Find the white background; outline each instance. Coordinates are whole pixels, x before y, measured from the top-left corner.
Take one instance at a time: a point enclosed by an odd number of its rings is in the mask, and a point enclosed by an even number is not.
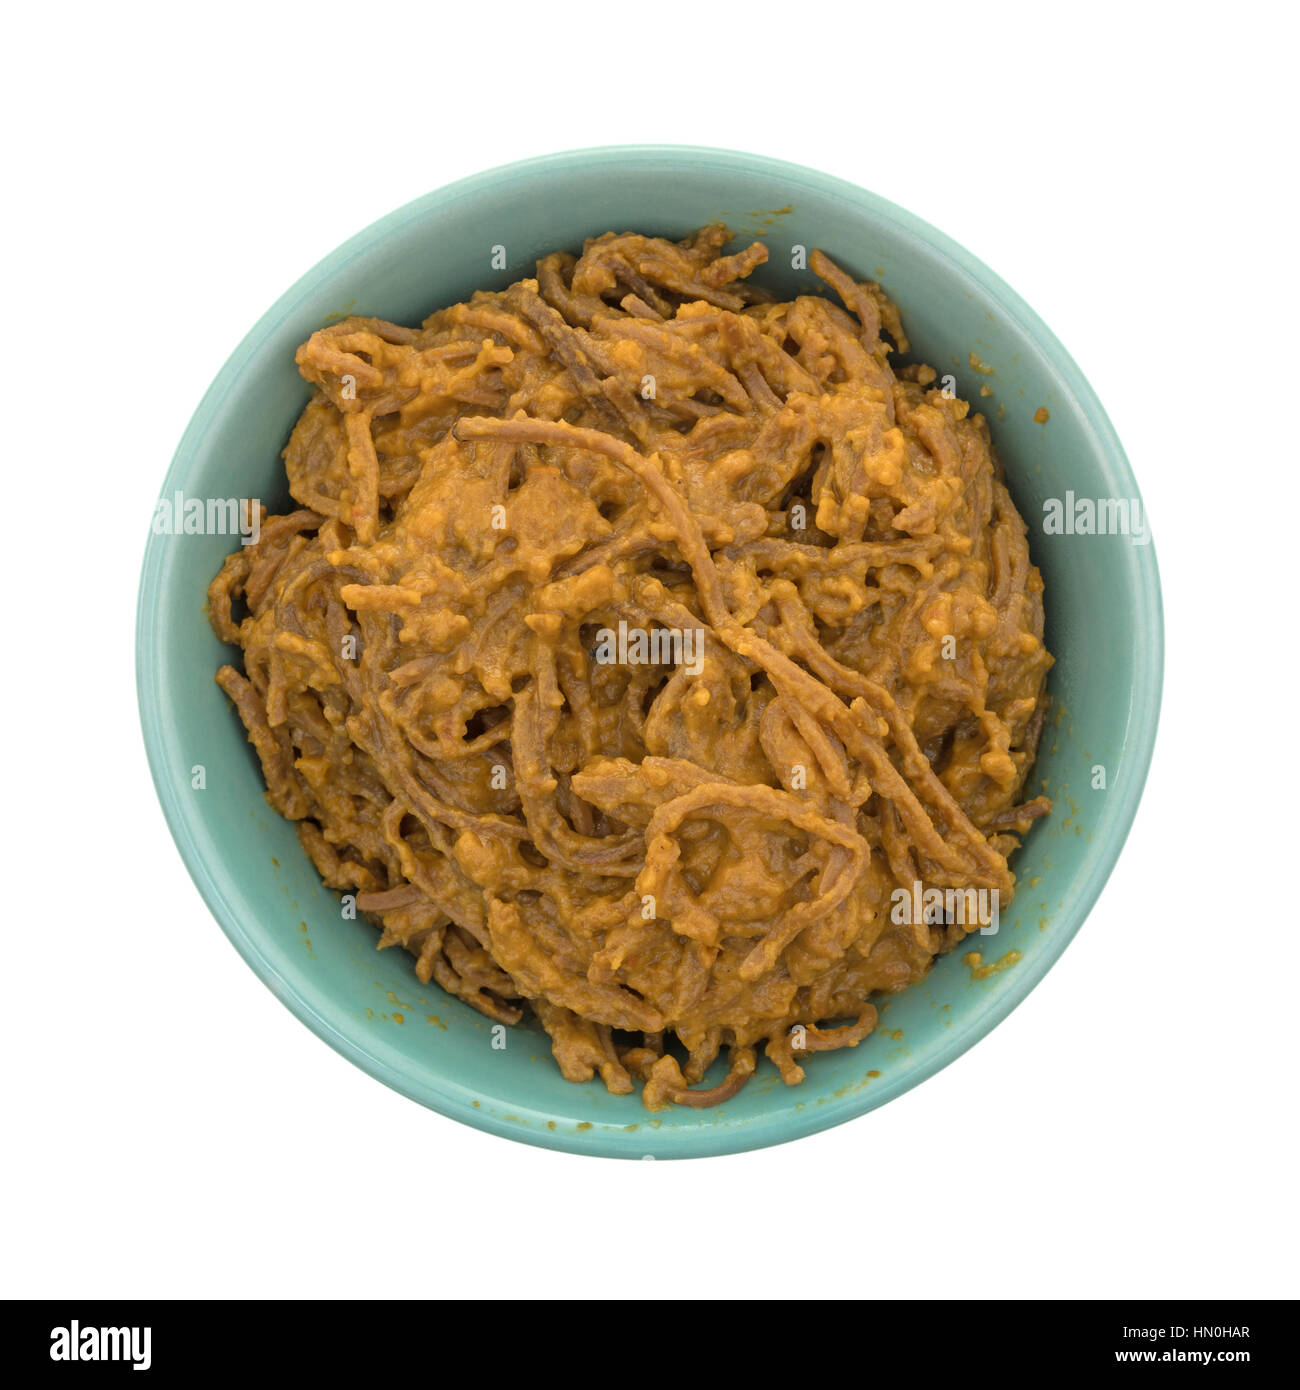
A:
[[[13,910],[4,915],[2,1293],[18,1296],[669,1296],[784,1292],[872,1297],[1296,1295],[1295,690],[1295,29],[1283,6],[788,6],[587,6],[263,5],[29,7],[7,20],[4,417],[7,864]],[[797,1144],[732,1158],[675,1164],[597,1161],[513,1145],[427,1113],[351,1067],[294,1020],[236,956],[190,884],[155,803],[138,730],[132,660],[135,587],[153,501],[188,416],[235,343],[288,284],[346,237],[405,201],[486,166],[563,148],[644,141],[726,145],[802,162],[867,186],[944,229],[1013,284],[1057,332],[1097,389],[1127,447],[1153,519],[1169,631],[1164,714],[1149,787],[1123,858],[1088,924],[1050,975],[1002,1027],[944,1072],[879,1112]],[[965,1181],[993,1169],[1010,1175],[1014,1197],[992,1209],[970,1201]],[[727,66],[707,69],[724,36]]]

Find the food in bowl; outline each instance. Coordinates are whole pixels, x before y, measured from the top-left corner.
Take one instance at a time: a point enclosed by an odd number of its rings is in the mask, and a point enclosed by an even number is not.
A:
[[[415,972],[505,1026],[532,1012],[548,1033],[562,1075],[628,1094],[639,1080],[646,1108],[717,1105],[753,1074],[760,1045],[790,1085],[813,1053],[860,1043],[878,1024],[875,998],[905,989],[975,930],[993,930],[1015,887],[1008,858],[1049,802],[1026,794],[1046,711],[1043,587],[982,418],[928,365],[895,361],[909,348],[898,311],[876,283],[858,283],[817,250],[807,263],[825,288],[781,303],[749,280],[768,255],[761,241],[727,255],[728,229],[710,225],[684,241],[610,232],[538,261],[536,276],[436,312],[418,329],[356,316],[314,332],[296,358],[315,391],[283,453],[295,511],[262,520],[256,542],[232,553],[208,590],[212,626],[244,659],[218,672],[260,759],[271,805],[292,822],[325,883],[415,961]],[[726,1078],[701,1084],[725,1051]]]

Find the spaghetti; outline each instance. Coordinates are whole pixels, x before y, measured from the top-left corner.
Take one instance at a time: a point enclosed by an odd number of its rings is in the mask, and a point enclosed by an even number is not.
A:
[[[271,805],[292,821],[326,885],[350,894],[387,945],[411,951],[417,973],[501,1024],[536,1016],[565,1078],[641,1093],[646,1107],[715,1105],[734,1095],[754,1071],[760,1046],[791,1085],[812,1053],[859,1043],[877,1024],[873,997],[908,987],[975,926],[958,913],[901,911],[927,888],[1012,895],[1008,856],[1049,802],[1024,796],[1046,710],[1042,585],[981,416],[937,385],[932,367],[890,364],[908,346],[897,311],[875,283],[857,283],[817,251],[809,266],[841,303],[814,292],[781,303],[748,281],[768,255],[761,242],[725,256],[729,232],[714,225],[681,242],[612,232],[538,262],[536,277],[434,313],[419,330],[355,316],[311,335],[296,360],[315,390],[283,455],[296,510],[262,520],[259,539],[229,557],[209,589],[212,625],[244,658],[218,672],[261,762]],[[725,1051],[725,1079],[702,1084]]]

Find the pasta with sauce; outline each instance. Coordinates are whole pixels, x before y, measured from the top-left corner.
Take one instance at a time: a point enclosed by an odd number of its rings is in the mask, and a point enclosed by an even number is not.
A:
[[[714,225],[681,242],[612,232],[539,261],[536,276],[436,312],[418,329],[355,317],[313,333],[296,358],[314,392],[283,455],[296,510],[263,519],[258,542],[231,555],[209,589],[213,627],[244,656],[218,673],[260,759],[271,805],[292,821],[326,885],[353,894],[380,941],[412,952],[417,973],[501,1024],[538,1019],[565,1078],[641,1093],[646,1107],[715,1105],[734,1095],[756,1068],[759,1047],[792,1085],[813,1053],[859,1043],[878,1022],[873,999],[914,984],[972,925],[892,909],[918,886],[1012,894],[1008,857],[1049,802],[1024,796],[1046,710],[1042,584],[981,416],[936,386],[933,368],[890,363],[909,348],[894,304],[814,251],[809,291],[783,303],[749,282],[767,248],[723,254],[731,234]],[[726,1077],[706,1086],[706,1072],[725,1053]]]

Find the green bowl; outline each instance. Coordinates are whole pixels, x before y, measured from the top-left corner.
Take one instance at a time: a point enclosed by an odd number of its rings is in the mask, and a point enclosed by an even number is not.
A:
[[[491,170],[425,196],[363,230],[304,276],[259,321],[223,367],[186,430],[163,487],[162,498],[259,497],[275,512],[289,502],[279,453],[310,392],[292,362],[297,345],[328,320],[354,311],[414,324],[436,308],[531,273],[537,256],[612,228],[678,236],[721,218],[741,237],[763,235],[773,255],[762,280],[785,297],[817,287],[809,271],[791,269],[793,245],[822,248],[858,278],[878,278],[901,307],[915,356],[955,376],[959,393],[985,409],[1045,582],[1054,716],[1045,731],[1037,770],[1057,809],[1032,832],[1014,864],[1021,886],[996,936],[972,937],[971,948],[1004,967],[978,977],[959,952],[940,960],[925,981],[887,1002],[880,1030],[856,1048],[812,1057],[804,1084],[787,1089],[767,1061],[737,1098],[713,1110],[647,1114],[637,1098],[562,1080],[540,1028],[508,1029],[505,1049],[494,1049],[491,1023],[435,987],[420,985],[405,952],[377,952],[371,927],[342,919],[337,895],[323,887],[291,828],[264,802],[262,775],[237,717],[212,675],[232,653],[213,636],[205,617],[205,587],[233,543],[228,535],[152,534],[144,557],[136,638],[139,697],[147,754],[166,817],[191,875],[234,946],[274,993],[326,1042],[379,1080],[441,1113],[501,1136],[583,1154],[659,1159],[732,1153],[794,1139],[866,1113],[926,1079],[983,1037],[1023,999],[1064,950],[1102,889],[1129,830],[1148,769],[1159,711],[1163,624],[1154,549],[1126,535],[1046,532],[1044,503],[1063,498],[1139,499],[1120,441],[1085,378],[1046,326],[996,275],[939,232],[875,195],[816,171],[750,154],[689,147],[632,147],[567,152]],[[504,247],[506,269],[492,269],[495,248]]]

